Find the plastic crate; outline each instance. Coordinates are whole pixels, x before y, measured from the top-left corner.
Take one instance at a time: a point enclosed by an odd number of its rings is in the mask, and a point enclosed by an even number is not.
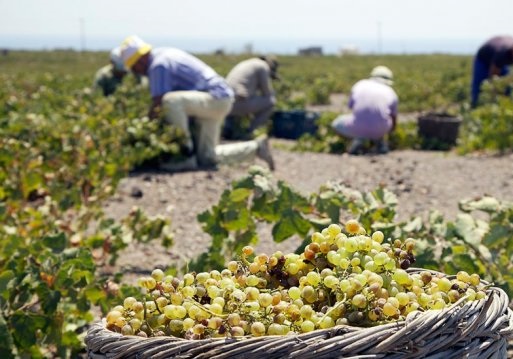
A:
[[[307,133],[314,134],[317,130],[316,120],[320,117],[319,113],[301,110],[294,110],[290,111],[275,111],[272,118],[272,133],[275,138],[296,139]]]

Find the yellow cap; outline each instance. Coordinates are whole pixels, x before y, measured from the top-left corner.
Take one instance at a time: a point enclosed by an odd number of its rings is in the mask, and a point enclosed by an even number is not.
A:
[[[134,35],[129,37],[124,40],[121,46],[121,56],[123,61],[127,68],[131,68],[142,56],[150,52],[152,47],[137,36]]]

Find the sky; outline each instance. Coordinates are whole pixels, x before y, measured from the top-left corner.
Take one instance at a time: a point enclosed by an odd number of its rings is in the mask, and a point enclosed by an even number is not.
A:
[[[355,47],[364,52],[390,53],[397,52],[472,52],[489,37],[498,34],[513,34],[511,15],[513,11],[513,0],[308,0],[145,0],[0,0],[0,47],[37,49],[59,47],[93,50],[109,49],[119,44],[127,36],[136,34],[156,46],[190,47],[186,50],[208,52],[219,48],[232,52],[242,51],[244,45],[251,44],[254,51],[293,52],[299,47],[319,45],[331,53],[345,47]]]

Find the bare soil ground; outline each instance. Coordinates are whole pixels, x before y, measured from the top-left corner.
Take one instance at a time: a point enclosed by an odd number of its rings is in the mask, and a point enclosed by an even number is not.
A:
[[[272,139],[276,165],[275,178],[286,181],[294,188],[305,194],[317,191],[321,185],[330,180],[340,181],[359,191],[372,190],[382,184],[398,196],[398,219],[404,219],[417,215],[426,215],[430,209],[437,209],[450,219],[458,212],[458,201],[487,194],[503,200],[513,201],[513,154],[502,156],[460,156],[449,152],[405,151],[393,151],[388,154],[359,156],[292,152],[281,149],[287,141]],[[167,251],[156,244],[141,245],[134,244],[122,255],[118,263],[120,269],[133,274],[146,272],[158,267],[181,264],[203,252],[209,245],[210,237],[203,232],[196,216],[217,203],[223,190],[234,180],[246,174],[249,167],[256,163],[243,163],[234,167],[222,167],[216,171],[200,171],[177,173],[136,173],[121,181],[117,194],[107,205],[107,213],[116,218],[123,216],[134,206],[139,206],[152,215],[161,214],[171,218],[175,244]],[[262,238],[257,250],[267,252],[276,250],[291,251],[300,243],[296,240],[288,240],[278,246],[272,241],[269,230],[261,227]],[[132,195],[137,188],[141,193],[140,198]],[[264,165],[259,159],[256,164]]]

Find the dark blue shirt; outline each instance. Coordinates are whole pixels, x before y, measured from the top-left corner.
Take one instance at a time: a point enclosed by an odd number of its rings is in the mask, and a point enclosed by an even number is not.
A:
[[[513,37],[509,36],[497,36],[492,38],[482,45],[479,49],[476,56],[478,60],[490,67],[492,64],[500,68],[506,66],[513,64]]]

